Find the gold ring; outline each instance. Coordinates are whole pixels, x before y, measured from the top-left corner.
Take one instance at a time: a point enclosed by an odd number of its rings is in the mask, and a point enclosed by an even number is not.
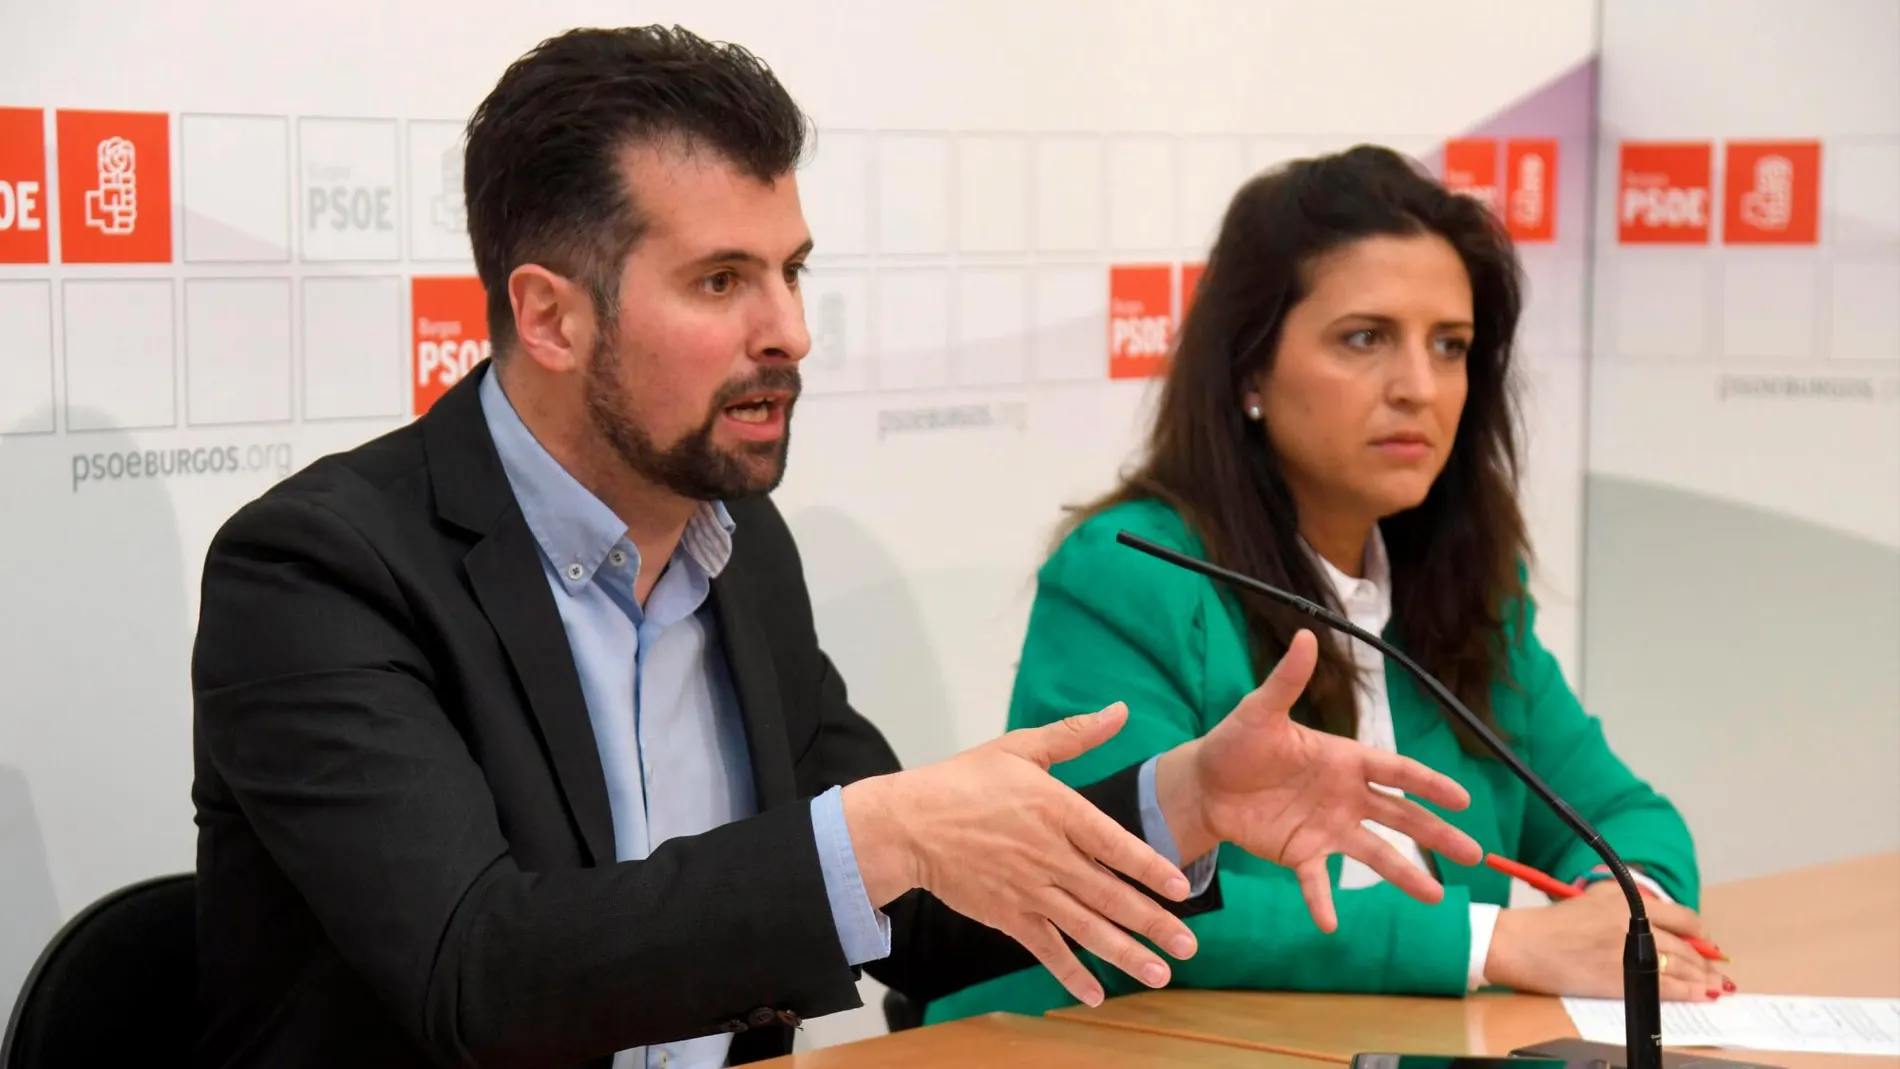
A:
[[[1659,951],[1658,957],[1659,959],[1659,973],[1667,969],[1668,957],[1666,953]]]

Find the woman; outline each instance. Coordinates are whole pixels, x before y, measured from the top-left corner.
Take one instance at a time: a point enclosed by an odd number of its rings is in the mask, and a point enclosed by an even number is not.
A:
[[[1262,578],[1329,606],[1400,646],[1498,730],[1531,767],[1599,829],[1659,897],[1650,907],[1664,961],[1662,996],[1703,1002],[1735,988],[1681,938],[1699,935],[1697,860],[1684,820],[1613,754],[1534,633],[1534,607],[1525,586],[1526,532],[1515,496],[1517,468],[1511,354],[1520,305],[1519,269],[1506,237],[1477,201],[1450,193],[1388,149],[1364,147],[1292,164],[1249,181],[1233,199],[1179,338],[1142,465],[1080,516],[1041,571],[1009,717],[1013,729],[1126,699],[1130,719],[1117,737],[1056,772],[1081,783],[1205,733],[1265,676],[1303,624],[1302,617],[1116,543],[1123,530]],[[1201,950],[1174,967],[1177,986],[1455,995],[1486,984],[1560,995],[1619,996],[1627,906],[1593,852],[1403,672],[1368,646],[1330,631],[1297,715],[1303,723],[1406,754],[1453,777],[1472,793],[1470,807],[1445,816],[1492,852],[1590,887],[1585,895],[1543,907],[1510,909],[1508,877],[1435,859],[1447,896],[1434,906],[1410,899],[1355,862],[1332,861],[1339,928],[1323,935],[1308,918],[1294,873],[1226,846],[1219,853],[1224,908],[1193,920]],[[930,1021],[999,1009],[1033,1013],[1071,1002],[1044,970],[1027,970],[965,991],[929,1007]],[[1096,969],[1112,995],[1131,988],[1111,969]],[[1375,827],[1408,854],[1412,842]]]

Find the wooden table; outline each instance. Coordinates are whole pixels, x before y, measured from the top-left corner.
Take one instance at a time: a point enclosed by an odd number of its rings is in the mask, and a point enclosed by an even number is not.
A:
[[[1176,1069],[1315,1069],[1312,1062],[1299,1058],[1259,1053],[1229,1044],[1202,1042],[1044,1018],[999,1013],[930,1026],[756,1063],[773,1069],[881,1069],[898,1066],[915,1069]]]
[[[1113,999],[1098,1008],[1077,1007],[1053,1011],[1048,1017],[1126,1031],[1291,1054],[1341,1065],[1361,1051],[1497,1054],[1540,1040],[1577,1034],[1557,998],[1487,993],[1460,999],[1175,990],[1142,993]],[[1713,887],[1704,894],[1703,914],[1709,931],[1732,959],[1726,969],[1743,992],[1851,996],[1900,997],[1900,853],[1889,853]],[[1795,1069],[1870,1069],[1900,1062],[1865,1057],[1735,1051],[1726,1057],[1755,1059]]]

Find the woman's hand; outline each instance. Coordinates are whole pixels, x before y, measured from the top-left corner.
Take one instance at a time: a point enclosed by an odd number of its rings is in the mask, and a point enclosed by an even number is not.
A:
[[[1628,905],[1616,883],[1606,880],[1592,885],[1583,895],[1541,907],[1502,910],[1499,915],[1484,969],[1487,981],[1525,991],[1564,996],[1619,998],[1623,995],[1622,961],[1629,920]],[[1645,903],[1661,961],[1659,986],[1663,1000],[1708,1002],[1736,988],[1715,962],[1701,957],[1684,938],[1707,938],[1697,914],[1686,907],[1650,898]]]

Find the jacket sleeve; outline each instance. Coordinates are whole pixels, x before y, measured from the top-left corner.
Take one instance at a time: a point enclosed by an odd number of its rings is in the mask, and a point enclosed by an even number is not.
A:
[[[1691,832],[1675,806],[1634,773],[1611,749],[1598,719],[1585,712],[1555,659],[1534,634],[1535,607],[1527,598],[1522,620],[1514,627],[1512,667],[1528,713],[1522,752],[1526,763],[1599,832],[1624,861],[1657,881],[1676,901],[1695,909],[1700,895],[1700,879]],[[1602,860],[1559,819],[1542,800],[1527,794],[1520,848],[1524,862],[1568,882],[1596,867]]]
[[[858,1004],[831,920],[806,802],[784,806],[700,835],[670,840],[642,861],[555,872],[523,872],[510,853],[484,773],[455,724],[461,712],[439,686],[414,608],[371,543],[319,497],[275,493],[239,511],[214,538],[203,571],[200,626],[192,664],[196,728],[202,752],[277,867],[309,907],[339,954],[434,1063],[459,1066],[561,1065],[624,1048],[717,1033],[766,1009],[814,1017]]]
[[[1129,721],[1116,738],[1054,771],[1067,781],[1082,782],[1204,734],[1230,710],[1209,708],[1206,662],[1210,614],[1226,611],[1209,582],[1118,546],[1104,525],[1085,525],[1067,540],[1041,572],[1012,703],[1011,727],[1031,726],[1120,699],[1129,702]],[[1442,903],[1429,907],[1384,884],[1335,894],[1340,927],[1329,936],[1314,926],[1293,872],[1225,843],[1221,859],[1222,909],[1189,920],[1202,944],[1196,956],[1173,965],[1176,985],[1199,988],[1267,988],[1362,992],[1460,993],[1465,990],[1469,951],[1469,900],[1463,888],[1449,887]],[[1139,532],[1162,544],[1192,553],[1179,529]],[[1134,982],[1097,966],[1096,971],[1110,993],[1132,990]]]

